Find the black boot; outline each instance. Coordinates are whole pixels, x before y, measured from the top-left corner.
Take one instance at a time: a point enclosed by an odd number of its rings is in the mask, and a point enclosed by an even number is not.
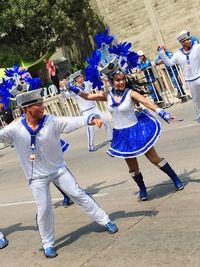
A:
[[[182,190],[184,187],[181,181],[175,172],[171,167],[165,160],[166,159],[162,159],[162,161],[156,165],[158,166],[158,167],[170,177],[174,184],[177,190]]]
[[[146,188],[145,183],[144,185],[143,177],[139,170],[136,171],[131,173],[131,176],[134,180],[138,186],[140,190],[138,198],[140,199],[138,200],[144,201],[148,199]]]

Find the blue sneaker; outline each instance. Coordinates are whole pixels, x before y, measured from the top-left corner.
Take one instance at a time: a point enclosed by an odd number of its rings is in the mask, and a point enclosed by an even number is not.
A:
[[[148,200],[148,198],[146,188],[145,188],[141,190],[140,190],[138,198],[140,201],[144,201]]]
[[[67,196],[65,196],[63,200],[63,206],[66,207],[67,207],[73,204],[73,201]]]
[[[1,240],[0,238],[0,249],[2,249],[8,245],[8,240],[6,238],[2,238]]]
[[[178,191],[179,189],[179,191],[184,189],[184,186],[179,178],[177,177],[177,178],[173,180],[175,181],[173,181],[175,186]]]
[[[111,234],[113,234],[117,232],[118,230],[117,225],[116,227],[116,223],[115,225],[114,223],[110,221],[111,222],[109,222],[105,225],[105,229]]]
[[[58,254],[55,249],[56,248],[51,247],[47,247],[49,248],[44,249],[44,255],[48,258],[53,258],[57,256]]]
[[[197,118],[197,122],[200,123],[200,114]]]

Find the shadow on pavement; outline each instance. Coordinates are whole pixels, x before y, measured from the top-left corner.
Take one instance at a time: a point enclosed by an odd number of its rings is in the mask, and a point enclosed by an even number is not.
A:
[[[74,242],[81,237],[81,236],[90,234],[92,232],[100,233],[106,231],[103,226],[98,225],[97,223],[93,222],[93,223],[86,225],[72,232],[67,234],[56,240],[55,244],[59,244],[55,246],[58,249],[68,245]],[[151,216],[149,217],[156,216],[158,213],[158,211],[154,210],[142,210],[144,211],[127,212],[123,211],[119,211],[109,214],[110,219],[113,221],[117,220],[116,219],[132,217],[140,217]]]
[[[4,235],[6,236],[14,232],[23,231],[37,231],[37,227],[35,226],[22,226],[22,223],[18,223],[16,224],[15,224],[5,228],[0,228],[0,231],[3,232]]]
[[[173,193],[177,192],[177,191],[172,181],[170,179],[169,182],[163,182],[158,184],[151,187],[147,187],[148,193],[148,200],[151,200],[161,198]],[[184,173],[178,174],[185,187],[190,182],[200,182],[200,180],[194,179],[191,178],[191,175],[198,172],[199,171],[195,168],[189,171],[188,171],[184,169]]]

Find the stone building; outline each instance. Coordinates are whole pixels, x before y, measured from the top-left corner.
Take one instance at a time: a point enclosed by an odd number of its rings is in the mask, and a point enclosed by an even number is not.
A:
[[[133,50],[142,50],[153,60],[156,56],[156,49],[158,44],[165,44],[170,50],[175,51],[178,49],[179,45],[176,39],[178,33],[183,30],[188,30],[198,38],[200,37],[199,16],[200,18],[199,0],[193,0],[191,1],[185,0],[113,0],[90,0],[91,5],[102,18],[103,16],[104,22],[108,25],[111,34],[114,34],[117,38],[117,42],[126,41],[130,41],[133,45]]]

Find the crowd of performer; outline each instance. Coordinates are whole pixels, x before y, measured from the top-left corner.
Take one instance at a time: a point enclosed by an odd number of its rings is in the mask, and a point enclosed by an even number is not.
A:
[[[69,169],[65,161],[62,147],[66,151],[67,144],[61,142],[60,135],[74,131],[87,125],[88,133],[88,149],[91,153],[96,151],[94,143],[94,126],[100,127],[104,124],[107,135],[107,142],[109,146],[107,152],[108,156],[124,159],[128,167],[128,172],[139,188],[139,201],[148,201],[148,194],[141,170],[139,168],[137,157],[143,155],[154,165],[169,176],[175,186],[175,190],[184,190],[184,185],[173,168],[164,157],[159,155],[154,147],[161,133],[161,126],[156,114],[167,123],[175,122],[176,118],[156,104],[162,100],[162,96],[156,88],[156,80],[153,72],[148,69],[152,64],[141,50],[137,52],[130,50],[131,44],[127,43],[113,44],[115,37],[110,35],[106,31],[95,36],[96,48],[87,60],[88,64],[85,70],[85,77],[80,69],[62,78],[59,84],[56,74],[56,67],[50,60],[46,60],[50,77],[52,81],[58,89],[58,93],[65,99],[73,96],[76,100],[82,115],[77,117],[58,117],[53,115],[45,114],[42,93],[42,81],[38,78],[32,78],[26,69],[21,70],[18,65],[5,71],[5,78],[0,85],[1,111],[9,109],[9,100],[14,99],[22,114],[17,120],[8,121],[0,131],[0,143],[9,143],[13,145],[19,157],[22,168],[28,180],[29,185],[36,203],[37,209],[36,221],[41,238],[44,255],[48,258],[53,258],[58,255],[54,245],[55,240],[54,231],[54,217],[49,186],[51,182],[60,190],[64,197],[78,205],[92,220],[103,226],[105,230],[112,234],[118,231],[116,224],[112,222],[106,212],[81,188]],[[200,122],[200,43],[187,31],[182,31],[177,38],[182,47],[174,55],[163,45],[158,46],[158,57],[156,64],[164,63],[180,98],[186,94],[178,74],[177,65],[182,69],[185,80],[192,95],[194,105],[197,115],[197,121]],[[131,78],[132,69],[143,70],[153,102],[145,97],[139,87],[144,85]],[[113,130],[107,117],[95,106],[95,101],[104,101],[113,119]],[[0,231],[0,249],[8,246],[8,241]],[[101,90],[105,83],[109,83],[109,90]],[[143,105],[143,110],[135,110],[139,103]],[[99,93],[92,93],[94,88],[99,88]]]

